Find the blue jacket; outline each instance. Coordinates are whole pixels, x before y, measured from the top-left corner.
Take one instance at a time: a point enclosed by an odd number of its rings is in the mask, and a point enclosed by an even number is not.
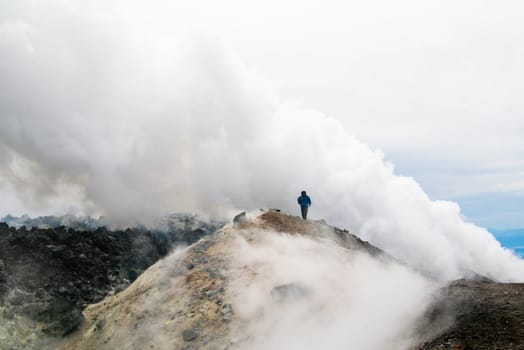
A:
[[[297,198],[297,200],[298,204],[302,207],[307,207],[311,205],[311,200],[309,196],[308,195],[302,196],[302,195]]]

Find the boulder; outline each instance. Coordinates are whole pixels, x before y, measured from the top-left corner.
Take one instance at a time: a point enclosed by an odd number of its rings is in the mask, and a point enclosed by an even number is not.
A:
[[[184,330],[182,333],[182,336],[185,341],[191,341],[197,338],[198,337],[198,333],[193,330],[189,329],[188,330]]]
[[[290,302],[302,299],[309,297],[312,293],[312,289],[300,282],[294,282],[285,284],[274,287],[271,291],[272,299],[278,302]]]
[[[245,211],[236,215],[233,219],[233,223],[237,224],[244,223],[246,220],[247,218],[246,213]]]
[[[43,311],[39,313],[37,317],[39,321],[44,323],[42,328],[43,332],[52,336],[65,336],[78,329],[84,320],[82,313],[73,303],[62,297],[58,297],[53,300]]]

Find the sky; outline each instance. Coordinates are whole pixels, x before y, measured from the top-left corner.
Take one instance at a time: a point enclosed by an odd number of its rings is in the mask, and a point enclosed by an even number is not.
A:
[[[172,10],[165,14],[165,22],[173,21],[189,31],[207,32],[222,38],[232,46],[249,68],[270,79],[284,96],[295,99],[308,108],[319,110],[342,122],[347,131],[368,144],[383,151],[387,160],[393,163],[397,173],[415,178],[433,199],[453,200],[461,205],[463,215],[469,220],[485,227],[498,228],[524,227],[524,161],[521,156],[524,149],[524,106],[522,96],[524,77],[524,25],[520,19],[524,6],[520,1],[499,2],[495,1],[376,1],[325,1],[321,2],[271,1],[255,4],[231,1],[217,3],[201,1],[171,5]],[[153,6],[145,9],[151,22],[162,25],[162,17]]]
[[[524,279],[524,262],[502,247],[485,228],[521,228],[522,171],[521,107],[522,58],[519,4],[429,2],[401,1],[394,4],[385,1],[332,3],[267,2],[255,6],[239,2],[205,2],[61,1],[38,2],[23,0],[0,4],[0,164],[0,214],[61,215],[105,215],[116,225],[147,223],[164,214],[188,211],[229,218],[238,211],[277,207],[294,214],[298,192],[306,188],[314,200],[310,216],[345,228],[442,281],[468,275],[473,271],[510,282]]]
[[[519,18],[524,6],[518,2],[501,3],[493,1],[433,2],[401,1],[390,5],[385,1],[367,3],[357,2],[327,6],[328,11],[317,8],[304,9],[305,18],[293,30],[277,19],[278,26],[290,33],[289,38],[260,40],[250,48],[246,50],[246,56],[257,62],[257,66],[276,77],[283,77],[282,86],[289,95],[302,96],[305,104],[321,110],[341,120],[349,131],[372,146],[380,148],[394,164],[398,173],[414,177],[433,199],[453,199],[460,203],[464,214],[473,221],[487,227],[522,227],[524,165],[521,156],[524,146],[521,135],[524,128],[522,93],[524,47],[523,43],[524,27]],[[297,66],[278,66],[279,58],[266,62],[262,50],[273,51],[272,57],[301,57]],[[283,11],[291,15],[299,5],[295,5]],[[314,72],[313,78],[303,79],[305,72]]]
[[[294,100],[305,107],[320,111],[340,121],[348,132],[374,148],[380,149],[395,168],[396,173],[415,178],[432,199],[452,200],[458,202],[466,219],[485,227],[497,229],[524,227],[524,163],[520,156],[524,150],[524,105],[522,96],[524,77],[524,26],[520,18],[524,5],[518,1],[499,2],[493,1],[396,1],[373,0],[368,2],[352,1],[268,1],[256,4],[234,1],[219,2],[203,1],[180,2],[154,1],[146,5],[137,1],[90,2],[78,1],[65,5],[73,11],[90,12],[93,16],[107,17],[119,12],[119,21],[138,24],[142,30],[136,33],[136,41],[144,40],[148,31],[178,31],[213,37],[229,46],[250,70],[271,81],[282,97]],[[7,2],[3,6],[14,11],[28,7],[25,2]],[[4,23],[4,38],[9,36],[8,25]],[[61,16],[51,8],[47,11],[53,16]]]

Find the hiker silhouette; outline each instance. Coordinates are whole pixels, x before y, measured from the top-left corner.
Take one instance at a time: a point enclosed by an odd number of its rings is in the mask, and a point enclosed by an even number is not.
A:
[[[306,191],[302,191],[300,196],[297,199],[297,201],[301,208],[301,214],[303,219],[306,220],[309,206],[311,206],[311,200],[309,196],[307,195]]]

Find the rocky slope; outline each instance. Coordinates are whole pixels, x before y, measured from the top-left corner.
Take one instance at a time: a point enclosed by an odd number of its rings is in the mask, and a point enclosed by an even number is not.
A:
[[[443,291],[443,296],[430,311],[428,315],[428,322],[425,326],[426,330],[436,330],[444,324],[449,325],[431,340],[420,347],[421,350],[451,349],[456,350],[484,350],[501,349],[505,350],[524,349],[524,284],[511,284],[497,283],[490,281],[472,281],[460,280],[451,283]]]
[[[190,247],[175,253],[153,265],[127,289],[84,309],[85,322],[79,331],[64,340],[59,349],[83,350],[92,349],[263,349],[275,348],[270,342],[281,342],[278,332],[290,324],[282,318],[293,314],[292,324],[312,318],[312,327],[319,320],[337,313],[338,304],[332,302],[332,295],[339,295],[336,281],[331,284],[314,281],[324,275],[323,271],[309,280],[310,269],[300,270],[301,262],[287,266],[286,258],[293,260],[298,256],[314,260],[316,254],[334,254],[346,264],[356,263],[360,256],[373,267],[405,269],[402,267],[387,267],[393,264],[399,265],[377,248],[344,231],[329,226],[322,222],[311,222],[270,210],[256,219],[243,221],[204,238]],[[295,254],[295,250],[305,249],[306,255]],[[280,344],[281,348],[292,349],[297,347]],[[277,270],[270,263],[278,259]],[[283,334],[284,338],[293,338],[293,334]],[[334,272],[333,279],[340,277]]]
[[[63,229],[23,231],[1,227],[0,291],[3,295],[2,318],[9,327],[0,326],[0,349],[47,349],[78,350],[131,349],[216,349],[220,350],[305,349],[360,349],[423,350],[524,349],[524,284],[504,284],[482,279],[456,281],[442,287],[379,249],[344,230],[270,210],[255,218],[237,217],[235,223],[209,235],[216,227],[188,225],[170,238],[139,230],[81,233]],[[195,241],[191,246],[177,248],[172,254],[166,255],[168,248],[180,240]],[[38,331],[42,329],[61,338],[44,338]]]
[[[137,228],[120,231],[111,231],[102,226],[92,231],[67,228],[63,226],[42,228],[10,227],[4,223],[0,223],[0,349],[21,349],[42,348],[51,338],[64,336],[77,329],[83,321],[82,310],[88,305],[100,301],[107,295],[122,291],[147,268],[164,256],[177,244],[189,244],[216,230],[221,225],[213,223],[206,223],[193,216],[173,217],[167,230],[163,232]]]

